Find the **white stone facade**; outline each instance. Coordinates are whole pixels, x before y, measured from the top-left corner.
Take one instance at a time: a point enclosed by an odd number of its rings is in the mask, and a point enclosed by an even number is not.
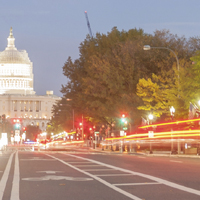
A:
[[[47,130],[46,129],[47,124],[51,118],[52,113],[51,115],[52,106],[60,98],[56,96],[52,95],[39,96],[37,95],[20,95],[7,94],[3,95],[0,95],[0,115],[1,115],[5,114],[7,118],[21,118],[23,123],[22,126],[33,125],[37,125],[43,131]]]

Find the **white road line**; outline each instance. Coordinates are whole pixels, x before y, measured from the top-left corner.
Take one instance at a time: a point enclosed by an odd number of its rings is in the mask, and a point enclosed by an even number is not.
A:
[[[84,158],[79,156],[68,154],[67,155],[69,156],[81,159],[83,160],[92,162],[97,164],[102,165],[106,167],[111,168],[127,173],[129,173],[143,177],[157,182],[172,187],[183,191],[186,192],[198,195],[199,197],[200,195],[200,191],[195,189],[191,188],[181,185],[175,183],[159,178],[149,175],[137,172],[132,171],[130,170],[124,169],[107,164],[97,161],[90,159]],[[61,154],[65,154],[65,155],[67,154],[63,153]]]
[[[147,157],[138,156],[138,158],[143,158],[143,159]]]
[[[114,184],[112,185],[119,186],[124,186],[135,185],[133,186],[142,185],[151,185],[156,184],[160,184],[162,183],[154,182],[147,182],[145,183],[126,183],[118,184]]]
[[[4,172],[0,182],[0,199],[4,198],[3,197],[4,192],[8,178],[10,171],[12,160],[13,156],[15,152],[13,152],[10,156]]]
[[[116,169],[114,169],[84,169],[84,171],[112,171]]]
[[[73,165],[76,167],[89,167],[87,166],[91,167],[89,166],[96,167],[100,167],[100,165]]]
[[[75,164],[82,163],[80,164],[85,163],[92,163],[90,162],[86,161],[88,162],[76,161],[78,162],[67,162],[71,164]]]
[[[15,162],[14,171],[13,182],[12,187],[10,200],[19,200],[19,189],[20,177],[19,166],[18,151],[17,151],[15,155]]]
[[[182,161],[172,160],[169,161],[171,162],[182,163]]]
[[[50,155],[46,154],[47,155],[52,158],[54,158],[54,159],[59,161],[64,164],[76,170],[89,176],[105,185],[110,188],[111,188],[116,191],[130,198],[130,199],[137,200],[142,200],[142,199],[137,197],[137,196],[131,194],[117,187],[102,179],[94,175],[89,173],[84,170],[78,169],[80,168],[75,167],[72,165],[60,159]]]
[[[132,176],[134,174],[106,174],[96,175],[95,173],[95,176],[117,176],[115,177],[120,176]]]

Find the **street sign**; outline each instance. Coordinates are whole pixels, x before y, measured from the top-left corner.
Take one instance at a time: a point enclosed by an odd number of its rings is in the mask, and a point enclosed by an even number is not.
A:
[[[150,138],[154,138],[154,132],[153,131],[149,131],[148,134],[149,139]]]
[[[99,135],[99,132],[95,132],[95,135]]]
[[[15,136],[14,140],[17,142],[21,141],[20,140],[20,130],[15,130]]]
[[[125,136],[124,131],[120,131],[120,136],[124,136],[124,134]]]

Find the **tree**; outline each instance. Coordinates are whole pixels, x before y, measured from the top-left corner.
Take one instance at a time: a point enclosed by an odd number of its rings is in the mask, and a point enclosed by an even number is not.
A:
[[[35,141],[37,137],[37,135],[41,133],[41,131],[38,126],[28,125],[26,131],[26,138],[32,140],[30,141]]]
[[[62,87],[61,92],[64,94],[65,98],[69,98],[73,99],[72,105],[78,110],[81,110],[84,114],[84,116],[89,116],[99,120],[108,124],[112,123],[116,117],[120,117],[120,111],[127,111],[131,116],[136,115],[137,110],[135,105],[138,104],[138,98],[136,95],[136,84],[138,80],[138,74],[142,74],[142,70],[134,64],[136,60],[132,58],[137,54],[137,50],[133,48],[138,47],[142,47],[141,37],[145,35],[141,29],[137,30],[133,29],[127,32],[123,31],[121,32],[114,28],[107,36],[103,34],[96,34],[96,38],[92,40],[88,38],[81,44],[80,51],[80,58],[72,62],[71,58],[69,57],[63,68],[64,75],[70,80],[67,85]],[[140,52],[143,50],[140,48]]]
[[[55,105],[54,104],[52,110],[53,116],[49,124],[48,123],[47,131],[48,133],[52,133],[53,132],[55,134],[60,133],[64,131],[70,132],[70,131],[73,127],[73,112],[72,105],[71,107],[69,100],[68,102],[66,98],[62,98],[60,101],[59,99]]]
[[[91,38],[87,36],[80,46],[80,57],[73,62],[70,56],[63,67],[63,74],[67,77],[68,81],[66,85],[63,85],[61,91],[65,99],[69,98],[74,100],[71,103],[72,108],[76,110],[77,115],[84,115],[89,119],[98,121],[110,125],[113,121],[117,123],[117,118],[120,118],[120,112],[127,112],[130,118],[137,125],[140,121],[142,112],[136,108],[144,110],[154,110],[157,116],[169,115],[169,107],[171,104],[178,106],[179,113],[186,113],[186,107],[189,97],[186,92],[185,83],[182,82],[181,88],[178,87],[178,73],[181,73],[180,82],[186,74],[192,74],[189,69],[191,63],[190,59],[197,47],[193,47],[194,41],[199,41],[199,39],[194,39],[186,40],[186,38],[175,35],[166,30],[160,31],[156,31],[153,35],[147,34],[141,29],[132,29],[128,31],[119,31],[115,26],[111,31],[106,34],[97,33],[95,37]],[[146,44],[157,47],[167,47],[175,51],[178,56],[180,62],[181,70],[177,73],[177,65],[174,56],[171,52],[158,49],[153,51],[144,52],[142,47]]]

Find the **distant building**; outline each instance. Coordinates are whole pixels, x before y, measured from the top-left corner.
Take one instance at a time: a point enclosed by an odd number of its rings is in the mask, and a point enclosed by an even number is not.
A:
[[[9,37],[7,38],[8,44],[4,51],[0,52],[0,115],[6,114],[6,118],[22,118],[22,126],[33,125],[37,125],[42,131],[46,131],[47,124],[51,118],[51,113],[52,107],[55,102],[60,99],[60,97],[53,95],[53,91],[47,91],[45,96],[40,96],[36,95],[34,90],[33,83],[33,65],[28,56],[28,53],[24,50],[20,51],[14,46],[15,39],[13,36],[12,29],[11,27]]]

